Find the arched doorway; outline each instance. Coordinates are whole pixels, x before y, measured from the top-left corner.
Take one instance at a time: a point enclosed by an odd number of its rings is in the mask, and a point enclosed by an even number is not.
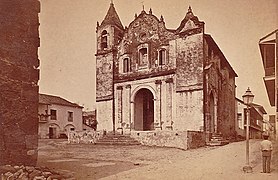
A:
[[[154,97],[151,91],[145,88],[141,88],[143,89],[138,90],[135,96],[134,103],[134,130],[141,131],[146,131],[153,130],[154,128]]]

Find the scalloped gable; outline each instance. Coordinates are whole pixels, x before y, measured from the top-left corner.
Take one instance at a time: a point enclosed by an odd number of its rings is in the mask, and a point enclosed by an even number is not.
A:
[[[190,30],[201,28],[202,30],[204,27],[204,22],[200,21],[199,20],[197,16],[194,16],[194,15],[190,6],[189,7],[188,12],[187,12],[185,17],[181,22],[180,26],[177,29],[177,33],[181,33],[186,32]]]

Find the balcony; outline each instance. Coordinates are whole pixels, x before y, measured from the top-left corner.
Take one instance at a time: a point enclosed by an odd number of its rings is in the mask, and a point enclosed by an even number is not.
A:
[[[39,122],[42,123],[46,123],[48,120],[48,115],[40,114],[39,117]]]

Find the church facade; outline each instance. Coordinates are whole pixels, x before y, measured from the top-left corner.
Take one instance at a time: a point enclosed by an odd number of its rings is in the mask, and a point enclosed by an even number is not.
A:
[[[199,132],[205,132],[207,140],[210,134],[217,133],[228,139],[234,137],[235,127],[235,79],[237,75],[211,36],[204,32],[204,22],[200,21],[193,13],[190,6],[184,18],[176,29],[167,29],[163,17],[158,18],[153,14],[151,9],[147,13],[144,9],[127,27],[123,26],[112,2],[103,21],[97,24],[96,79],[96,94],[98,129],[104,129],[108,131],[117,131],[127,134],[151,134],[155,136],[156,132],[167,133],[172,132],[176,135],[180,132],[192,131]]]

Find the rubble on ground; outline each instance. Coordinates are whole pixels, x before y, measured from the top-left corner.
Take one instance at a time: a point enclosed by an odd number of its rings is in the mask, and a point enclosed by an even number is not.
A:
[[[50,170],[49,168],[45,167],[23,166],[25,165],[17,166],[6,165],[4,166],[0,166],[0,179],[3,180],[75,180],[75,179],[72,172],[66,171]]]

